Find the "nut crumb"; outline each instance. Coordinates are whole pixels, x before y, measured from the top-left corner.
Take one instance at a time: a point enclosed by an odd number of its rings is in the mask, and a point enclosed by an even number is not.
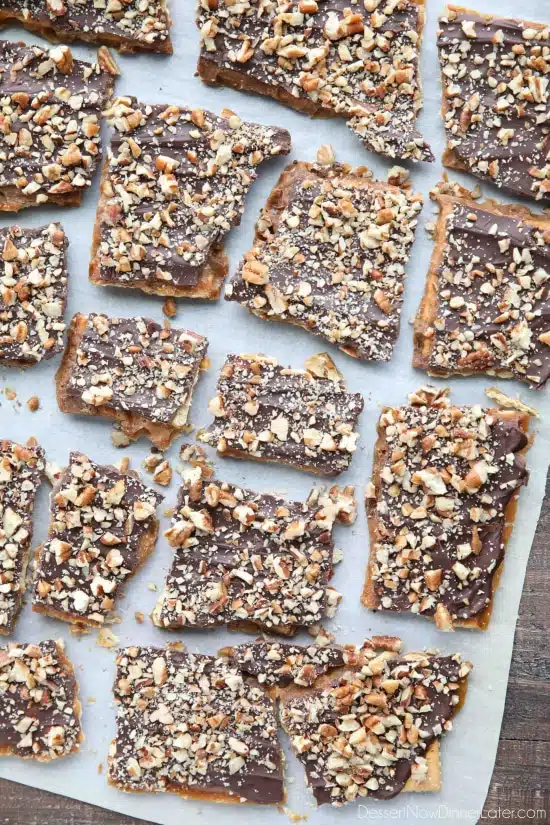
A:
[[[29,411],[34,412],[38,411],[40,407],[40,400],[38,396],[33,396],[27,400],[26,404]]]
[[[177,312],[177,306],[176,302],[173,298],[169,297],[164,301],[163,308],[163,312],[168,318],[172,318],[176,316]]]
[[[97,645],[104,648],[111,649],[116,648],[120,638],[116,636],[109,627],[102,627],[99,631],[97,641]]]

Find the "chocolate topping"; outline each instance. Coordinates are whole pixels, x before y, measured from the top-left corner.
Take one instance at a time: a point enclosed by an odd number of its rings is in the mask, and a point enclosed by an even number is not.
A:
[[[116,737],[111,746],[109,761],[109,782],[128,791],[169,791],[186,796],[216,794],[234,797],[235,802],[246,800],[264,804],[276,804],[284,801],[282,762],[273,703],[254,680],[245,680],[237,667],[223,660],[170,648],[166,649],[129,647],[119,653],[114,688],[115,700],[118,706]]]
[[[548,84],[550,77],[550,29],[546,25],[482,15],[450,6],[445,17],[441,18],[438,41],[444,90],[444,116],[448,137],[446,162],[453,167],[457,165],[514,193],[545,201],[550,200],[550,164],[547,156],[550,148],[548,120],[550,115]]]
[[[348,468],[358,439],[355,427],[363,406],[363,396],[346,392],[342,380],[328,356],[321,354],[310,359],[310,371],[280,367],[275,359],[258,355],[229,355],[220,375],[217,387],[217,395],[208,406],[216,421],[199,436],[202,441],[215,445],[219,453],[268,461],[277,461],[326,476],[334,476]],[[324,377],[327,363],[330,377]]]
[[[300,686],[311,686],[323,674],[348,662],[348,653],[355,658],[355,652],[340,646],[328,646],[322,647],[315,645],[303,646],[286,643],[259,640],[220,651],[220,655],[226,655],[245,673],[256,678],[260,684],[267,686],[286,686],[293,684]]]

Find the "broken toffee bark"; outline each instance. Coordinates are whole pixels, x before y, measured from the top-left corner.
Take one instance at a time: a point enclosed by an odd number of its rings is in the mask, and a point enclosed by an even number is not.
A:
[[[364,4],[351,6],[347,0],[302,0],[290,3],[279,0],[266,5],[256,0],[242,2],[198,0],[197,22],[201,38],[201,52],[198,64],[199,75],[208,84],[221,84],[270,96],[287,105],[314,116],[346,118],[349,126],[370,150],[395,158],[432,161],[434,156],[415,126],[415,121],[422,104],[419,70],[419,49],[424,20],[424,0],[365,0]]]
[[[348,354],[366,360],[390,360],[398,336],[406,266],[423,199],[398,187],[374,181],[344,165],[328,167],[296,162],[285,170],[269,198],[256,226],[255,245],[245,256],[240,270],[226,289],[225,298],[239,302],[261,318],[278,320],[297,325],[324,337]]]
[[[442,72],[443,94],[442,112],[448,139],[443,161],[447,167],[469,172],[517,195],[532,197],[550,203],[550,163],[548,159],[550,144],[548,121],[550,110],[547,88],[550,77],[550,30],[549,25],[487,15],[458,6],[449,5],[440,21],[438,42]]]
[[[0,246],[2,250],[0,266],[0,364],[21,367],[31,366],[42,360],[51,358],[62,350],[65,327],[63,317],[67,303],[68,277],[66,255],[68,243],[61,224],[53,224],[31,230],[15,226],[0,230]]]
[[[215,419],[208,429],[199,433],[200,440],[215,446],[221,455],[255,460],[280,462],[307,471],[326,476],[335,476],[349,467],[358,439],[356,425],[364,403],[361,394],[347,392],[341,375],[328,355],[321,353],[308,360],[305,371],[281,367],[276,359],[261,355],[229,355],[218,380],[217,395],[210,401],[209,408]]]
[[[502,569],[506,544],[511,534],[519,489],[528,479],[524,454],[527,444],[528,415],[506,410],[451,406],[445,392],[427,386],[410,396],[410,406],[384,409],[379,422],[372,483],[366,493],[371,549],[362,601],[370,609],[412,613],[434,619],[440,630],[451,630],[457,626],[486,630],[489,623],[495,593]]]
[[[164,497],[142,484],[136,472],[121,473],[116,467],[97,465],[81,453],[71,453],[68,466],[54,486],[51,496],[51,519],[48,540],[38,548],[34,586],[33,610],[81,626],[102,626],[111,615],[117,595],[123,584],[141,565],[154,549],[159,525],[154,512]]]
[[[0,440],[0,634],[9,635],[14,629],[21,606],[26,582],[26,573],[33,528],[32,516],[36,494],[45,474],[45,462],[43,452],[32,438],[24,446],[8,440]]]
[[[435,245],[423,299],[415,323],[413,365],[435,375],[468,375],[481,372],[502,377],[514,377],[541,388],[550,377],[550,218],[530,212],[522,206],[501,204],[495,201],[476,202],[469,191],[459,186],[442,184],[431,193],[441,212],[436,226]]]
[[[135,52],[142,51],[172,53],[170,34],[171,21],[166,0],[32,0],[3,0],[0,10],[0,24],[17,21],[30,30],[55,42],[81,40],[113,46],[123,52]]]
[[[81,706],[78,696],[78,688],[73,667],[65,653],[63,641],[46,640],[36,644],[18,644],[14,642],[0,648],[0,756],[14,755],[24,759],[34,759],[44,762],[50,761],[67,756],[78,751],[84,738],[81,729]]]
[[[274,703],[255,680],[243,678],[238,666],[220,658],[188,653],[176,648],[129,647],[119,652],[114,687],[115,700],[118,706],[116,739],[111,744],[109,759],[109,783],[127,792],[172,792],[186,798],[229,803],[252,802],[263,804],[277,804],[284,801],[282,753],[278,740]]]
[[[59,46],[48,50],[35,46],[0,41],[0,211],[18,211],[23,208],[48,203],[65,206],[79,206],[85,188],[89,186],[101,153],[100,114],[113,89],[116,67],[112,68],[108,60],[102,58],[97,65],[74,60],[68,46]]]
[[[195,333],[160,325],[150,319],[140,317],[124,319],[93,313],[87,316],[78,313],[71,322],[68,345],[56,377],[58,405],[63,412],[114,418],[131,441],[145,435],[163,450],[186,428],[193,392],[208,345],[206,339]]]
[[[162,628],[211,628],[224,624],[234,629],[255,630],[262,629],[290,636],[300,627],[310,626],[326,615],[333,616],[342,595],[328,584],[333,572],[333,552],[332,529],[336,520],[352,524],[356,514],[353,488],[333,488],[329,491],[313,490],[307,502],[292,502],[271,494],[260,494],[210,478],[199,466],[186,470],[170,528],[165,534],[175,553],[163,594],[153,614],[153,622]]]
[[[219,116],[202,109],[189,109],[172,105],[145,105],[131,98],[116,98],[107,112],[108,121],[116,130],[103,172],[100,201],[97,214],[90,270],[90,280],[98,285],[134,288],[154,294],[216,300],[228,270],[228,261],[223,248],[223,240],[232,227],[239,224],[244,209],[245,197],[257,174],[256,168],[267,158],[290,152],[290,135],[286,130],[245,122],[227,109]]]

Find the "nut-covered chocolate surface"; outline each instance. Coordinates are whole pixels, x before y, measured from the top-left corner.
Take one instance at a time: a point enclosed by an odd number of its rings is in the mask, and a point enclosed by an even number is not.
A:
[[[367,148],[391,157],[433,160],[431,150],[414,126],[422,102],[419,75],[419,48],[424,19],[423,2],[412,0],[373,0],[352,4],[344,0],[302,0],[295,2],[248,0],[237,3],[227,0],[198,0],[197,24],[200,30],[201,48],[198,70],[203,80],[262,93],[310,114],[345,118]]]
[[[113,88],[113,75],[98,65],[75,60],[66,45],[48,49],[0,40],[0,193],[0,211],[13,211],[46,203],[62,205],[78,205],[85,189],[89,186],[100,157],[101,146],[100,129],[100,114]]]
[[[114,687],[115,700],[118,706],[116,737],[111,746],[109,761],[109,782],[126,791],[174,792],[186,797],[225,801],[275,804],[284,802],[282,755],[277,736],[277,726],[273,704],[255,680],[244,679],[238,667],[221,659],[170,648],[129,647],[119,652]]]
[[[470,172],[518,195],[527,196],[550,203],[550,164],[548,157],[550,146],[548,120],[550,113],[548,87],[550,76],[550,29],[548,25],[492,16],[449,5],[440,22],[438,42],[443,82],[443,113],[448,141],[444,159],[445,165]]]
[[[22,758],[49,761],[63,757],[79,750],[79,744],[82,739],[77,685],[73,668],[65,654],[63,642],[49,640],[34,644],[18,644],[14,642],[0,648],[0,756],[16,755]]]
[[[252,643],[245,643],[235,647],[222,649],[219,654],[226,656],[238,665],[243,672],[256,678],[259,683],[267,687],[276,686],[286,686],[292,684],[302,687],[313,685],[319,677],[330,670],[355,661],[355,647],[350,645],[350,649],[335,645],[321,646],[313,644],[305,646],[283,642],[275,642],[259,640]]]
[[[32,442],[26,445],[21,445],[9,440],[0,440],[0,634],[7,635],[13,631],[21,605],[24,591],[29,549],[33,531],[32,518],[36,493],[42,481],[45,468],[44,456],[42,450]]]
[[[266,158],[290,152],[290,135],[286,130],[245,122],[227,109],[220,117],[202,109],[190,109],[173,105],[147,105],[130,98],[116,98],[107,112],[108,121],[115,129],[102,182],[102,197],[98,210],[94,255],[90,276],[95,283],[139,288],[162,294],[204,298],[217,297],[228,266],[220,246],[225,236],[240,220],[244,210],[245,196],[257,175],[257,168]]]
[[[341,376],[328,356],[321,354],[310,358],[308,371],[281,367],[275,359],[258,355],[229,355],[219,378],[216,395],[208,406],[216,421],[200,434],[201,440],[216,446],[219,453],[243,458],[284,463],[322,475],[333,476],[348,468],[357,445],[358,433],[354,430],[363,407],[363,398],[359,393],[346,393]]]
[[[418,215],[422,207],[421,197],[392,186],[372,181],[340,165],[328,168],[299,163],[286,168],[257,223],[255,246],[246,254],[240,270],[226,290],[226,298],[240,302],[258,316],[299,325],[325,338],[349,354],[367,360],[390,360],[398,334],[406,266],[415,234]]]
[[[68,243],[62,225],[53,223],[48,226],[35,229],[26,229],[16,226],[0,230],[1,259],[0,264],[0,363],[22,366],[32,365],[56,355],[63,347],[65,324],[63,317],[67,301],[68,279],[66,256]]]
[[[410,405],[383,411],[378,426],[379,439],[375,451],[373,482],[367,492],[367,510],[371,540],[371,552],[363,602],[371,608],[433,617],[440,630],[451,630],[455,624],[484,628],[488,623],[493,595],[514,516],[510,508],[519,487],[527,483],[528,475],[522,453],[527,444],[528,415],[480,407],[454,407],[444,393],[433,388],[424,388],[410,396]]]
[[[97,465],[81,453],[71,453],[68,468],[63,472],[52,491],[50,528],[48,540],[38,549],[33,598],[33,609],[76,624],[102,625],[110,615],[123,582],[132,575],[154,548],[158,529],[155,512],[163,497],[143,484],[136,472],[121,473],[115,467]]]

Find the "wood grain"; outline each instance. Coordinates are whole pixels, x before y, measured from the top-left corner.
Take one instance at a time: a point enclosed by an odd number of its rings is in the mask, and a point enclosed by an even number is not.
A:
[[[550,609],[550,471],[544,500],[527,571],[517,627],[505,710],[498,753],[492,780],[480,825],[501,822],[523,825],[527,822],[550,822],[550,647],[549,643]],[[0,780],[0,822],[4,825],[147,825],[145,821],[127,817],[77,801],[4,780]]]

